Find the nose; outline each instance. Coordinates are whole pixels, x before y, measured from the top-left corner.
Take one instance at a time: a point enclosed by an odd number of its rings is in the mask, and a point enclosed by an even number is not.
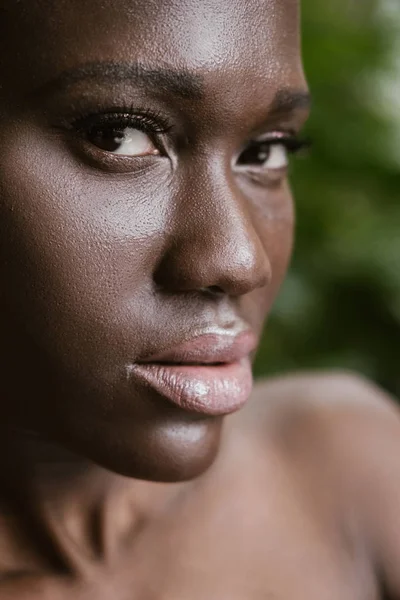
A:
[[[212,176],[199,173],[185,184],[185,190],[179,192],[174,200],[175,217],[169,242],[155,273],[155,281],[159,286],[173,292],[198,291],[209,290],[212,294],[221,293],[231,296],[241,296],[268,284],[271,278],[271,267],[268,256],[251,219],[248,201],[238,187],[237,182],[230,180],[225,174],[215,173],[215,167]]]

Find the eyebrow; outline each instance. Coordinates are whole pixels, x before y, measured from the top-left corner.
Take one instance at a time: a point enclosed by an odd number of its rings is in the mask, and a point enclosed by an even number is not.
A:
[[[74,85],[84,81],[102,81],[114,83],[118,82],[134,84],[140,86],[151,87],[158,90],[171,93],[183,99],[198,100],[205,96],[205,86],[203,77],[184,68],[178,69],[166,67],[148,67],[140,63],[92,62],[64,72],[31,93],[34,97],[53,92],[54,93],[66,90]],[[277,91],[268,109],[269,116],[292,113],[296,110],[309,110],[311,103],[310,93],[306,90],[300,90],[284,88]]]
[[[148,86],[159,90],[171,92],[179,97],[192,99],[201,97],[204,92],[203,80],[201,76],[184,69],[174,69],[163,67],[152,68],[139,63],[130,64],[107,62],[93,62],[62,73],[57,77],[35,91],[34,95],[41,95],[45,93],[62,91],[82,81],[95,80],[101,80],[109,82],[127,82],[142,86]]]
[[[281,89],[276,94],[271,104],[269,111],[272,114],[289,113],[298,110],[309,110],[312,104],[310,92],[303,90]]]

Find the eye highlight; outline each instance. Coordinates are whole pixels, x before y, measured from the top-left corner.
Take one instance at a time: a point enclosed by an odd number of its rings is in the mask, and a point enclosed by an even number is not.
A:
[[[241,154],[238,160],[238,165],[258,165],[263,168],[278,169],[287,167],[289,162],[288,151],[287,147],[282,143],[264,143],[259,144],[255,143]]]
[[[149,156],[156,156],[162,154],[160,136],[168,131],[169,127],[157,117],[147,113],[137,113],[117,112],[91,115],[81,118],[72,125],[82,139],[97,149],[110,155],[131,158],[139,158]]]
[[[253,178],[258,176],[262,183],[264,177],[267,183],[269,180],[274,182],[282,180],[286,175],[289,164],[289,155],[296,153],[310,145],[310,141],[299,139],[295,136],[287,134],[271,134],[270,136],[257,140],[252,141],[242,152],[239,156],[236,163],[237,167],[240,172],[248,172]]]
[[[88,141],[102,150],[116,155],[129,156],[133,157],[136,156],[156,155],[160,153],[147,134],[139,130],[132,127],[119,128],[111,127],[106,128],[100,127],[92,130],[87,133],[86,138]]]

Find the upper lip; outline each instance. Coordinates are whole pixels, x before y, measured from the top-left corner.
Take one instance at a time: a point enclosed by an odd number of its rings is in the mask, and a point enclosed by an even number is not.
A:
[[[199,365],[236,362],[248,356],[257,347],[257,336],[250,330],[246,330],[239,333],[229,333],[225,331],[205,331],[196,335],[165,350],[139,360],[140,363],[153,363]]]

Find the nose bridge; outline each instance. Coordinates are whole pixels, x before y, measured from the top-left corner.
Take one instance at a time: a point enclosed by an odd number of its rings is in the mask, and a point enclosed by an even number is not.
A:
[[[193,169],[191,177],[186,179],[184,190],[179,192],[178,215],[171,245],[164,258],[163,265],[163,279],[168,278],[167,286],[182,290],[212,288],[217,288],[229,295],[242,295],[267,284],[271,276],[271,269],[267,254],[252,221],[248,204],[228,168],[221,162],[214,160],[212,166],[208,163],[204,169]]]

